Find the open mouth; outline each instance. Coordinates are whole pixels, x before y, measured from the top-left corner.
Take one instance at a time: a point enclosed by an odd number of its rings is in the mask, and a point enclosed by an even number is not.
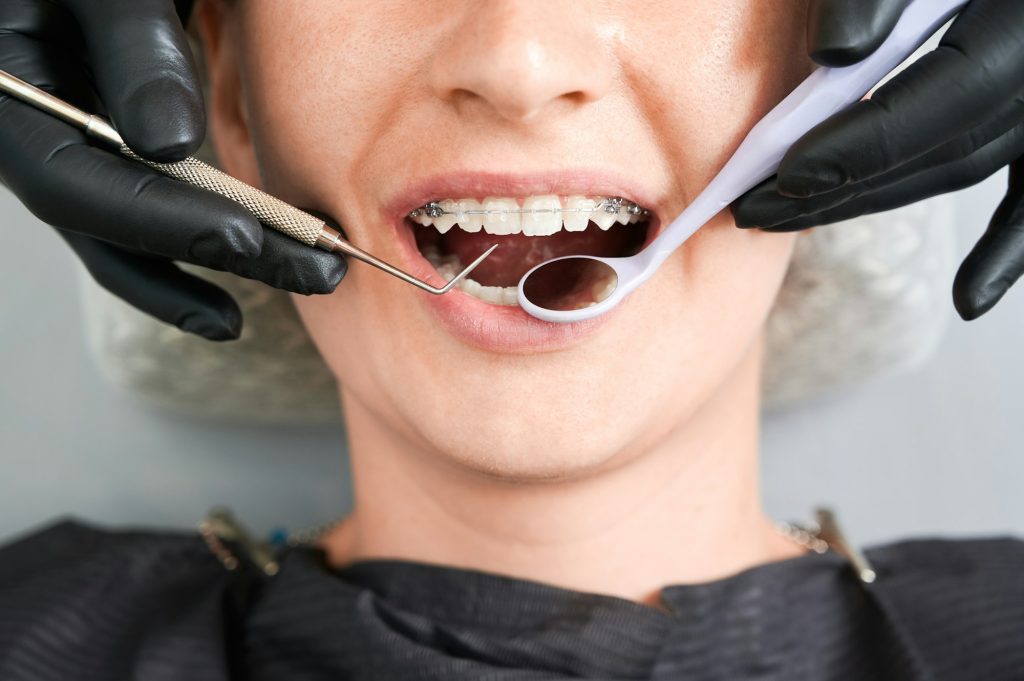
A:
[[[651,211],[625,198],[547,195],[523,198],[447,199],[432,201],[413,211],[406,218],[414,232],[416,244],[422,254],[446,280],[450,280],[492,244],[499,243],[499,248],[456,287],[485,302],[498,305],[517,305],[517,286],[523,275],[538,264],[561,256],[586,255],[605,257],[624,257],[636,254],[646,243],[652,220]]]

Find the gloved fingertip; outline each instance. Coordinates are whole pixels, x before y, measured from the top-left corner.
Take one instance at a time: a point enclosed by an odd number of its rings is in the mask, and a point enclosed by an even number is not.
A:
[[[954,283],[953,296],[954,306],[960,317],[965,321],[972,321],[981,317],[993,308],[1003,297],[1009,289],[1009,285],[1004,282],[998,281],[985,286],[963,286],[957,279]]]
[[[860,44],[847,42],[842,44],[827,44],[811,45],[809,55],[814,62],[820,65],[833,68],[850,66],[859,62],[869,56],[873,51],[874,46],[870,44]]]
[[[840,0],[835,2],[822,2],[812,3],[808,20],[808,53],[816,63],[829,67],[845,67],[859,62],[874,53],[890,34],[909,0],[859,0],[855,2]]]
[[[776,208],[771,202],[754,195],[736,201],[732,205],[732,214],[737,227],[743,229],[764,229],[772,227],[780,221]]]
[[[209,340],[218,342],[238,339],[240,335],[242,326],[242,318],[240,313],[232,311],[222,311],[226,314],[220,316],[206,311],[185,314],[176,326],[183,331],[197,335]]]
[[[325,292],[330,293],[334,291],[346,275],[348,267],[347,259],[340,256],[338,265],[330,270],[326,282],[329,287]]]
[[[152,81],[140,87],[125,101],[123,118],[117,121],[118,128],[130,148],[143,157],[156,162],[169,163],[180,161],[195,153],[206,137],[206,116],[201,92],[187,84],[178,82],[169,77]]]
[[[733,210],[733,215],[735,226],[741,229],[751,229],[758,228],[761,226],[757,220],[753,218],[752,213],[745,209],[741,209],[734,207]]]
[[[309,270],[296,277],[299,284],[287,287],[290,291],[304,295],[320,295],[333,293],[347,272],[347,263],[345,258],[336,254],[330,255],[331,262],[325,264],[320,260]]]

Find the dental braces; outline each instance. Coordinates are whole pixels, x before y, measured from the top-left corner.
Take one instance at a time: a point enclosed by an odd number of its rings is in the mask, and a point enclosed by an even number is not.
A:
[[[626,215],[650,216],[650,211],[629,200],[620,197],[604,198],[592,207],[563,208],[543,208],[489,209],[447,210],[442,207],[440,202],[432,201],[410,212],[408,217],[416,218],[424,214],[432,219],[446,215],[488,215],[505,214],[588,213],[604,212],[611,214],[617,214],[625,211]]]

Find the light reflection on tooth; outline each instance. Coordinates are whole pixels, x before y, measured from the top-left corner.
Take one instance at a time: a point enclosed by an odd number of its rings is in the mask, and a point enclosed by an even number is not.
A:
[[[457,202],[457,211],[459,215],[457,222],[462,230],[472,233],[478,232],[482,229],[483,223],[483,216],[479,214],[465,214],[465,211],[482,209],[481,203],[473,199],[462,199]]]
[[[547,236],[560,231],[562,226],[561,201],[559,197],[555,195],[529,197],[524,200],[522,208],[527,211],[539,211],[523,213],[521,217],[522,233],[527,236]]]
[[[495,213],[483,215],[483,230],[489,234],[496,235],[520,234],[521,229],[520,214],[514,211],[519,208],[518,203],[513,199],[508,199],[489,197],[482,202],[482,208],[485,210],[502,211]]]
[[[584,231],[590,219],[591,211],[596,207],[596,201],[579,195],[566,197],[565,208],[570,209],[574,209],[564,213],[563,217],[564,227],[566,231],[575,232]]]

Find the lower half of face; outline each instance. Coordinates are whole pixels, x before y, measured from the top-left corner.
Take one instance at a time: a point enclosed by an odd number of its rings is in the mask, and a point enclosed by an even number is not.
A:
[[[501,244],[494,257],[471,276],[475,281],[438,298],[355,262],[334,295],[294,298],[305,325],[351,400],[417,450],[492,474],[521,478],[571,477],[611,464],[651,446],[713,399],[757,348],[763,325],[785,272],[795,237],[737,230],[727,212],[716,217],[670,256],[656,274],[611,312],[591,322],[555,324],[535,320],[513,303],[514,284],[533,264],[562,254],[628,255],[641,249],[697,196],[749,129],[807,70],[802,44],[804,5],[773,0],[710,0],[649,2],[642,13],[628,0],[595,4],[536,1],[369,0],[344,4],[320,0],[298,10],[290,3],[242,3],[234,17],[246,133],[230,139],[250,139],[267,188],[291,202],[333,214],[353,243],[435,284],[491,244]],[[592,210],[613,197],[636,209],[615,214]]]

